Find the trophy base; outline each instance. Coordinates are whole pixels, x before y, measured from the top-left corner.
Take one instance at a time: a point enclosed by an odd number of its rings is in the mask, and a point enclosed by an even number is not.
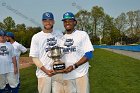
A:
[[[65,64],[63,63],[57,63],[53,64],[53,70],[57,73],[63,73],[65,68]]]

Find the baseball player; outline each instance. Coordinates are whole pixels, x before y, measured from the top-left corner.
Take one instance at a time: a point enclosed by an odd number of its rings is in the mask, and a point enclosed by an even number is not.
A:
[[[18,72],[19,72],[19,60],[21,53],[25,53],[27,50],[23,45],[15,41],[15,37],[14,33],[10,32],[7,32],[6,34],[6,38],[7,42],[10,42],[13,46],[15,50],[15,54],[17,62]],[[18,86],[19,88],[20,84],[19,77],[19,73],[17,75],[17,79],[19,83]]]
[[[10,43],[6,42],[5,38],[4,37],[4,33],[1,29],[0,32],[0,93],[3,93],[4,92],[4,88],[6,87],[7,82],[8,82],[11,88],[11,93],[18,93],[18,89],[16,87],[18,86],[18,82],[16,78],[16,75],[18,72],[16,59],[14,51],[14,48]]]
[[[44,29],[40,32],[34,35],[32,38],[30,50],[30,52],[29,56],[33,58],[32,59],[36,66],[37,66],[36,75],[38,79],[38,89],[39,93],[51,93],[52,83],[52,77],[54,74],[54,70],[52,68],[53,61],[52,59],[48,57],[49,53],[49,49],[55,46],[57,46],[58,42],[58,39],[63,36],[62,35],[55,31],[53,31],[54,19],[54,17],[52,13],[50,12],[47,12],[43,13],[42,19],[42,23],[44,27]]]
[[[67,12],[63,15],[63,19],[62,19],[64,27],[66,31],[66,33],[63,37],[63,39],[60,45],[63,47],[63,52],[67,53],[63,56],[62,60],[64,61],[66,65],[65,74],[63,74],[64,82],[64,89],[65,93],[89,93],[89,87],[88,74],[89,64],[88,60],[92,59],[93,53],[92,53],[94,50],[88,35],[85,31],[76,30],[75,27],[77,23],[77,22],[73,13],[69,12]]]

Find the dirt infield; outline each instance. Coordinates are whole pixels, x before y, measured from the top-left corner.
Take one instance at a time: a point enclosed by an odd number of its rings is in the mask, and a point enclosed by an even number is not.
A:
[[[20,57],[20,69],[28,67],[32,65],[33,63],[31,58],[29,57]]]

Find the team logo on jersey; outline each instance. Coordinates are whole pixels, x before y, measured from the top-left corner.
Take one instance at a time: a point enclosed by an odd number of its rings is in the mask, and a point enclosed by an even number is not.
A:
[[[63,48],[63,52],[67,53],[71,52],[75,52],[76,50],[76,46],[73,46],[74,42],[73,39],[66,39],[64,45],[65,46],[67,47],[65,48]]]
[[[47,45],[50,46],[54,46],[57,42],[58,41],[54,38],[56,37],[51,38],[47,39]]]
[[[8,48],[5,47],[7,46],[1,46],[0,49],[0,55],[5,56],[5,55],[9,55]]]
[[[48,52],[49,48],[55,46],[57,43],[57,39],[56,41],[55,37],[51,38],[48,38],[47,41],[47,47],[46,50],[45,48],[46,52]]]
[[[64,46],[65,46],[69,47],[73,45],[74,42],[73,39],[66,39],[66,42],[65,40]]]

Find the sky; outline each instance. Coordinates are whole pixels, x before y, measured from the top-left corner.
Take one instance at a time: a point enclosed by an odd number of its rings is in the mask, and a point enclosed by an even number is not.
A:
[[[140,10],[140,0],[0,0],[0,22],[2,22],[6,17],[11,16],[15,22],[16,24],[20,24],[24,23],[27,26],[42,26],[42,20],[41,22],[42,14],[45,12],[51,12],[54,14],[55,22],[54,29],[63,30],[64,30],[62,19],[63,14],[66,12],[73,12],[75,15],[80,9],[84,9],[88,11],[91,11],[92,7],[97,6],[103,7],[105,13],[115,18],[121,14],[123,12],[125,13],[129,11],[133,11]]]

